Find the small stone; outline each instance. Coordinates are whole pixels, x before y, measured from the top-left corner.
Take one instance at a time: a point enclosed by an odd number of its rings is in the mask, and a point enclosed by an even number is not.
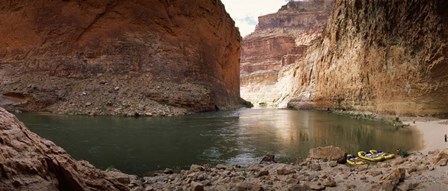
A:
[[[324,185],[326,187],[334,187],[336,186],[336,182],[333,178],[329,177],[327,178],[322,181],[322,185]]]
[[[394,166],[396,166],[401,164],[405,162],[407,160],[403,158],[398,158],[396,159],[392,162],[393,167]]]
[[[146,186],[145,189],[145,191],[154,191],[154,188],[151,186]]]
[[[336,167],[338,163],[336,162],[338,161],[331,161],[327,164],[331,167]]]
[[[203,184],[202,184],[198,182],[192,182],[191,185],[192,191],[204,191],[204,187]]]
[[[415,165],[410,166],[412,167],[407,168],[407,172],[410,173],[418,171],[417,170],[417,166]]]
[[[257,173],[256,177],[258,177],[256,178],[269,175],[269,171],[265,170],[262,171],[258,172],[260,173]]]
[[[440,166],[447,166],[448,160],[447,158],[444,158],[440,160],[437,164]]]
[[[350,184],[345,187],[347,187],[347,191],[348,190],[356,188],[356,185]]]
[[[218,164],[217,166],[216,164],[216,169],[223,170],[227,169],[228,167],[226,165],[222,164]]]
[[[318,182],[309,182],[305,184],[312,190],[321,190],[325,189],[325,186]]]
[[[288,191],[308,191],[310,190],[309,186],[305,185],[295,184],[297,185],[294,185],[288,188]]]
[[[275,155],[271,154],[266,154],[262,159],[260,162],[260,164],[265,163],[276,163],[275,159]]]
[[[191,165],[190,170],[193,171],[203,171],[206,169],[204,167],[196,164],[192,164],[194,165]]]
[[[312,170],[316,171],[320,171],[321,170],[321,166],[319,164],[313,163],[309,165],[309,168]]]
[[[388,168],[392,166],[388,163],[384,162],[380,164],[380,167],[383,168]]]
[[[403,183],[398,186],[399,190],[406,191],[410,190],[414,190],[418,185],[418,183],[412,182],[405,183],[407,182]]]
[[[251,190],[253,189],[253,185],[252,183],[244,182],[242,183],[238,183],[236,186],[236,190],[241,191]]]
[[[132,191],[144,191],[143,187],[135,187],[130,190]]]
[[[163,172],[166,174],[173,174],[174,172],[172,169],[168,168],[166,168]]]
[[[279,168],[281,169],[277,169],[277,174],[280,175],[288,175],[294,173],[294,171],[290,169],[286,168]]]
[[[382,174],[382,172],[381,171],[377,171],[373,170],[375,171],[370,171],[369,174],[374,177],[375,177]]]
[[[113,89],[117,91],[121,88],[117,86]]]
[[[87,106],[91,106],[93,104],[90,102],[88,102],[84,105]]]

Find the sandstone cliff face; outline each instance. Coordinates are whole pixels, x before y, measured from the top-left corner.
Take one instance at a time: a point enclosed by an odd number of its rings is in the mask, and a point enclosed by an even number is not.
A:
[[[245,99],[251,102],[256,106],[281,107],[286,107],[286,104],[289,100],[289,94],[292,90],[291,82],[293,71],[290,65],[302,58],[304,53],[313,40],[320,36],[322,30],[331,11],[333,0],[314,0],[312,1],[300,1],[296,2],[292,1],[285,5],[276,13],[263,16],[260,16],[255,32],[244,38],[241,49],[241,96]]]
[[[322,38],[307,51],[305,60],[297,64],[294,75],[295,82],[294,89],[294,98],[289,105],[298,108],[317,108],[324,109],[329,108],[344,109],[365,110],[392,114],[425,115],[448,114],[448,59],[448,49],[447,45],[448,33],[448,2],[441,0],[417,1],[402,1],[398,0],[384,1],[355,0],[351,1],[337,0],[331,17]]]
[[[107,172],[96,169],[86,161],[77,161],[72,158],[61,148],[57,146],[52,142],[41,138],[27,129],[18,119],[0,107],[0,190],[4,191],[29,190],[44,190],[48,191],[57,190],[131,190],[127,187],[133,177],[119,172]]]
[[[241,38],[230,17],[219,0],[195,0],[190,2],[158,0],[146,1],[142,0],[64,1],[12,1],[0,1],[0,73],[1,81],[0,104],[11,110],[44,111],[79,114],[121,114],[152,115],[179,114],[191,111],[205,111],[236,107],[239,103],[239,55]]]

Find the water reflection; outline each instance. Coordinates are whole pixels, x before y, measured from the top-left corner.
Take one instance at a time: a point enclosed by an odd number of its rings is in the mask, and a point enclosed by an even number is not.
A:
[[[51,140],[68,151],[74,158],[87,160],[100,168],[115,167],[127,173],[142,174],[148,171],[156,169],[186,167],[195,163],[227,163],[243,165],[256,162],[266,153],[272,153],[279,157],[281,161],[286,162],[305,157],[309,149],[316,146],[333,145],[341,147],[351,152],[373,148],[382,149],[386,151],[393,151],[397,148],[412,149],[418,149],[420,141],[417,133],[406,129],[397,129],[378,122],[355,120],[347,117],[321,112],[282,110],[242,109],[244,110],[197,114],[187,116],[160,118],[137,118],[71,116],[49,115],[27,113],[17,115],[31,130]]]
[[[255,145],[265,151],[276,153],[290,160],[295,157],[300,158],[306,157],[309,149],[318,146],[333,145],[341,147],[350,152],[355,153],[360,150],[367,150],[373,148],[393,152],[398,148],[413,150],[421,148],[418,134],[408,129],[399,129],[380,122],[361,120],[354,120],[346,116],[335,115],[324,112],[295,111],[285,110],[273,110],[269,111],[261,110],[256,111],[251,111],[251,115],[240,117],[239,125],[258,138]],[[251,144],[244,143],[242,146]]]

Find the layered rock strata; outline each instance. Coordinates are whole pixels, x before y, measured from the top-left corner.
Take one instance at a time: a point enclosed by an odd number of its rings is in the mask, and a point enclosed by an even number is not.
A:
[[[240,101],[239,94],[239,74],[240,36],[232,20],[219,0],[196,0],[191,2],[158,0],[152,1],[137,0],[127,1],[121,0],[89,1],[57,1],[49,3],[44,0],[36,1],[4,1],[0,2],[0,75],[0,104],[10,110],[41,111],[75,114],[110,115],[157,115],[180,114],[188,112],[207,111],[237,107]]]
[[[107,172],[99,170],[86,161],[77,161],[72,158],[61,148],[57,146],[52,142],[41,138],[37,135],[31,132],[15,117],[2,108],[0,110],[0,190],[4,191],[27,190],[45,190],[49,191],[54,190],[129,190],[128,185],[135,176],[131,176],[117,172]]]
[[[352,0],[354,1],[337,0],[330,19],[322,36],[312,47],[307,50],[305,59],[297,64],[294,73],[294,98],[288,105],[292,107],[303,108],[363,110],[398,115],[443,115],[448,113],[448,103],[446,99],[448,95],[448,44],[448,2],[441,0],[419,1],[402,1],[398,0],[384,1]]]
[[[258,17],[259,22],[254,32],[243,39],[241,50],[241,94],[243,98],[253,103],[257,106],[280,107],[286,107],[286,104],[289,100],[289,93],[292,88],[291,84],[293,72],[291,65],[295,63],[302,58],[306,50],[313,40],[320,36],[322,30],[331,11],[333,0],[314,0],[312,1],[290,1],[276,13]]]

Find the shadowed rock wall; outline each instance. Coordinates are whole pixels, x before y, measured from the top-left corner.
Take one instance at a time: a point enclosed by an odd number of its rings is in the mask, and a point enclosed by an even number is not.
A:
[[[44,111],[81,114],[105,114],[120,115],[124,114],[151,115],[179,114],[191,111],[208,111],[220,108],[235,108],[239,103],[239,68],[240,36],[234,22],[226,12],[222,3],[218,0],[169,1],[163,0],[139,0],[63,1],[29,0],[23,1],[9,0],[0,2],[0,61],[1,91],[0,104],[11,110]]]

